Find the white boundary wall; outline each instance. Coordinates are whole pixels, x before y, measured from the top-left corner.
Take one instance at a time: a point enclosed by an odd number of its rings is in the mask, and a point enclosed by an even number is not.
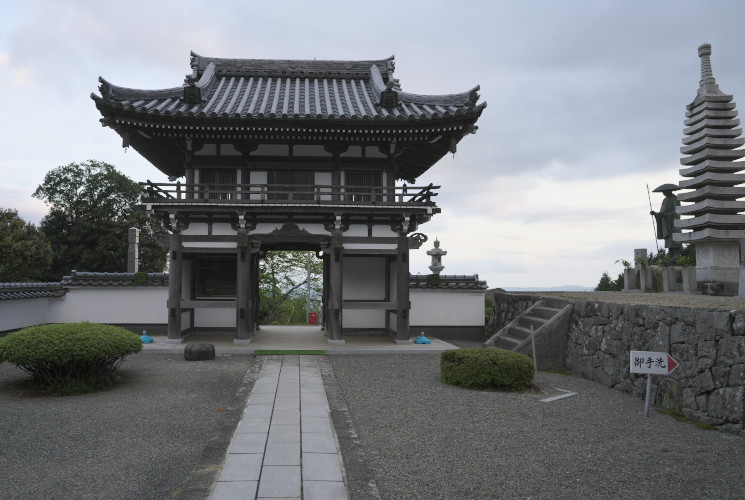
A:
[[[42,298],[7,300],[0,301],[0,332],[41,324],[79,322],[84,321],[119,324],[146,324],[161,325],[167,323],[167,287],[98,287],[84,288],[69,288],[65,296],[58,298]],[[412,289],[410,293],[411,306],[410,321],[411,325],[432,326],[483,326],[484,316],[484,291],[446,290],[428,290]],[[344,310],[344,328],[379,328],[384,326],[384,310]],[[195,327],[218,327],[231,328],[235,326],[235,312],[232,308],[222,309],[201,309],[196,311]]]
[[[410,324],[422,326],[484,326],[484,315],[485,291],[448,290],[436,289],[431,290],[423,289],[411,289],[410,294],[411,307],[410,316]]]

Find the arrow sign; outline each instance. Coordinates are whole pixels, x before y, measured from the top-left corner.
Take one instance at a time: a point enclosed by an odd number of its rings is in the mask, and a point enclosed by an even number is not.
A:
[[[577,395],[577,393],[575,392],[570,391],[557,388],[555,389],[565,394],[563,394],[540,400],[542,402],[551,402],[562,399],[570,397]]]
[[[662,352],[640,351],[631,351],[630,356],[630,373],[651,374],[668,375],[679,366],[679,363],[675,360],[667,353]]]

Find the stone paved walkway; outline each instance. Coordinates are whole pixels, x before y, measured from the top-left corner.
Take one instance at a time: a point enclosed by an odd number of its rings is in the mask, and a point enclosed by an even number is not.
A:
[[[348,498],[343,479],[343,467],[330,417],[328,404],[316,356],[268,356],[250,395],[242,420],[233,436],[223,468],[210,498],[217,500],[286,498],[312,500],[316,499],[331,500]]]

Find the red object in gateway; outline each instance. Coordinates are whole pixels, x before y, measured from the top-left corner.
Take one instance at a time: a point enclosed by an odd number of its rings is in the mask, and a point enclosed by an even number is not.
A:
[[[309,315],[309,323],[314,325],[315,324],[317,323],[317,313],[315,312],[309,312],[308,317]]]

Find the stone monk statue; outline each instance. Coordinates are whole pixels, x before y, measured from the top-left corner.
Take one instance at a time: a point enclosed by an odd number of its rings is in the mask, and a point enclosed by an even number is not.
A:
[[[675,262],[680,254],[681,243],[673,241],[673,233],[681,233],[681,229],[675,228],[674,221],[681,217],[676,213],[676,207],[681,206],[677,197],[673,192],[680,189],[677,185],[668,183],[655,188],[652,192],[662,192],[665,197],[659,212],[651,211],[649,213],[655,217],[658,239],[664,239],[665,245],[672,260]]]

